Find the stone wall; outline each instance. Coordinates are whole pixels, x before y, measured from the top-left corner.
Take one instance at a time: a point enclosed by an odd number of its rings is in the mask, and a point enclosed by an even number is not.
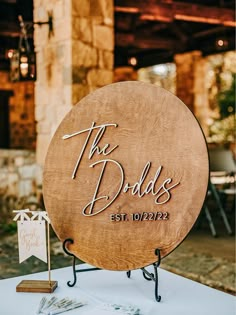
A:
[[[176,95],[189,107],[192,112],[194,112],[195,94],[194,88],[194,84],[196,77],[196,65],[200,59],[201,59],[202,55],[200,51],[193,51],[187,53],[179,54],[175,55],[176,71]]]
[[[232,80],[232,73],[235,73],[236,56],[235,52],[231,51],[215,55],[206,56],[202,56],[200,51],[192,51],[192,52],[176,55],[175,57],[177,76],[176,84],[177,96],[190,108],[197,118],[206,136],[206,138],[209,134],[209,128],[215,123],[214,121],[219,118],[219,110],[217,102],[217,95],[221,89],[223,90],[226,86],[230,87]],[[222,126],[220,133],[223,135],[224,131]],[[212,141],[211,139],[207,138],[208,141]]]
[[[34,109],[34,82],[13,82],[15,83],[9,81],[9,72],[0,71],[0,89],[6,91],[12,91],[12,95],[9,100],[9,112],[10,134],[10,148],[31,149],[35,149],[36,137]]]
[[[113,61],[114,37],[113,0],[72,0],[72,100],[74,105],[83,97],[97,88],[109,84],[113,82]]]
[[[208,123],[210,116],[210,111],[208,97],[208,85],[207,81],[208,77],[207,72],[208,74],[208,63],[206,58],[202,58],[196,63],[195,68],[195,77],[193,89],[194,93],[194,113],[196,116],[202,128],[205,135],[206,136],[208,136],[209,131],[209,127]]]
[[[209,122],[210,112],[208,96],[208,62],[206,57],[202,57],[201,51],[193,51],[187,53],[179,54],[175,56],[176,68],[176,95],[187,105],[197,118],[206,137],[208,136],[209,132]]]
[[[14,209],[20,209],[24,208],[27,204],[27,202],[36,202],[40,204],[41,200],[42,184],[42,169],[35,161],[35,152],[26,150],[8,150],[0,149],[0,212],[1,222],[5,219],[11,217],[11,211]]]
[[[148,67],[138,69],[138,80],[145,82],[150,83],[163,88],[169,91],[174,94],[176,94],[176,65],[173,63],[168,63],[164,64],[160,64]]]
[[[138,80],[138,77],[137,70],[132,67],[128,66],[124,67],[118,67],[114,69],[114,82],[125,81],[129,81]]]
[[[49,143],[54,133],[60,122],[68,111],[82,98],[89,93],[99,87],[112,83],[113,79],[113,57],[114,41],[113,0],[54,0],[50,1],[44,0],[34,0],[34,20],[47,20],[47,11],[52,11],[53,16],[54,34],[48,39],[48,28],[45,26],[35,28],[34,39],[35,47],[37,54],[37,81],[35,87],[36,119],[37,121],[37,162],[43,165]]]

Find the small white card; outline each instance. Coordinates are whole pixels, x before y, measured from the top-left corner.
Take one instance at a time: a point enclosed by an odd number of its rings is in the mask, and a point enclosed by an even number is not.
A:
[[[18,233],[19,258],[20,263],[33,255],[38,258],[47,263],[47,253],[46,236],[45,221],[43,220],[29,221],[23,220],[25,221],[17,221]]]

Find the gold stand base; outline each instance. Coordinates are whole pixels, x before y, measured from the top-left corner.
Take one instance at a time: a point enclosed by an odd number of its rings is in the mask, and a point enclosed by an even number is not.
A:
[[[22,280],[16,287],[16,292],[24,292],[43,293],[50,293],[54,292],[58,285],[58,282],[56,281],[50,281],[50,282],[47,280]]]

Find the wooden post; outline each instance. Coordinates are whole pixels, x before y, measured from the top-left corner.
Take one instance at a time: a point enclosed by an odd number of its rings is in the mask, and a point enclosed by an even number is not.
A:
[[[50,287],[51,285],[51,267],[50,252],[50,233],[49,222],[47,222],[47,242],[48,246],[47,244],[48,250],[48,270],[49,282]]]

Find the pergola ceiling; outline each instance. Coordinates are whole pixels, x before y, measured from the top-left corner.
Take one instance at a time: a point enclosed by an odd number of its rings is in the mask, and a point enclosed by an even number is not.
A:
[[[160,1],[156,0],[115,0],[115,65],[126,65],[131,57],[136,57],[137,61],[137,67],[148,66],[165,62],[172,61],[175,54],[195,50],[200,50],[205,55],[224,51],[234,49],[235,23],[234,1],[228,0],[220,0],[216,1],[210,0],[185,1],[165,0]],[[219,40],[223,40],[223,46],[217,44]]]
[[[175,54],[195,50],[201,50],[204,55],[235,49],[235,19],[234,1],[230,0],[187,0],[183,1],[167,0],[114,0],[115,32],[115,66],[124,65],[128,64],[129,58],[136,57],[138,62],[136,67],[148,66],[165,62],[172,61]],[[8,66],[5,53],[7,49],[18,47],[20,31],[18,19],[18,15],[22,14],[25,21],[32,21],[33,17],[33,0],[0,0],[0,68]],[[33,44],[33,28],[29,34],[31,44]],[[221,39],[225,44],[222,46],[217,45],[217,41]]]

